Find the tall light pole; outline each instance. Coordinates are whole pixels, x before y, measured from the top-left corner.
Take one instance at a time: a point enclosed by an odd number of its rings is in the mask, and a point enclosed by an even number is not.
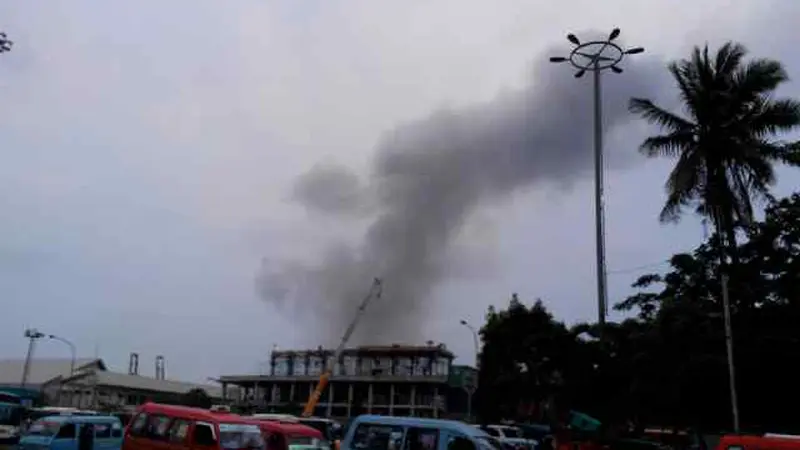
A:
[[[479,361],[479,339],[477,330],[465,320],[460,320],[460,324],[466,327],[471,331],[473,338],[475,361],[476,368],[478,367]]]
[[[600,77],[602,71],[609,69],[613,72],[618,74],[624,71],[619,65],[626,55],[641,53],[645,50],[641,47],[625,49],[613,41],[620,35],[620,29],[616,28],[611,31],[607,39],[582,42],[573,34],[568,34],[567,39],[575,46],[567,57],[551,57],[550,61],[554,63],[561,63],[568,62],[577,69],[574,76],[579,79],[588,71],[593,73],[594,89],[594,146],[596,254],[597,276],[598,317],[598,323],[602,330],[607,314],[607,276],[605,256],[605,243],[603,189],[603,139]]]
[[[4,53],[10,51],[13,45],[12,41],[8,39],[6,33],[2,32],[0,32],[0,53]]]
[[[70,341],[64,338],[60,337],[56,335],[51,334],[47,336],[50,340],[55,340],[66,344],[70,349],[71,355],[70,376],[74,375],[76,362],[76,348],[74,344]]]
[[[25,338],[29,339],[29,342],[25,361],[24,365],[21,383],[21,387],[24,388],[26,387],[28,376],[29,376],[31,360],[33,355],[36,340],[43,338],[45,335],[34,328],[30,328],[25,330],[24,335]]]
[[[477,330],[465,320],[460,320],[460,324],[468,328],[473,336],[475,359],[476,370],[479,365],[479,339]],[[465,391],[467,395],[467,412],[468,420],[472,420],[472,398],[475,392],[475,386],[465,384],[462,387]]]

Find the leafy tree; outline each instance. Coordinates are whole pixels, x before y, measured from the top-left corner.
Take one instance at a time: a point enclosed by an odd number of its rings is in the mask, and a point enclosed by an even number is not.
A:
[[[208,409],[212,406],[213,401],[211,397],[201,388],[195,388],[190,390],[183,395],[182,401],[183,405],[201,408]]]
[[[484,344],[480,357],[479,387],[476,396],[476,403],[483,420],[495,420],[533,414],[541,416],[545,405],[551,400],[562,380],[564,371],[574,346],[574,338],[564,324],[555,320],[539,299],[529,308],[514,293],[506,310],[499,311],[491,306],[486,316],[486,324],[479,330]]]
[[[651,274],[641,277],[633,286],[641,290],[616,306],[618,310],[638,312],[636,321],[644,332],[638,338],[639,358],[644,358],[646,365],[633,366],[630,381],[645,390],[637,395],[655,400],[636,409],[651,422],[671,423],[715,429],[725,426],[727,414],[726,371],[722,320],[717,293],[719,289],[717,249],[713,246],[718,240],[713,237],[692,253],[675,255],[670,262],[671,269],[664,275]],[[796,194],[767,208],[764,221],[752,224],[748,229],[749,239],[737,247],[739,295],[748,306],[732,309],[737,353],[736,358],[742,420],[749,427],[765,424],[795,432],[789,408],[800,400],[789,364],[800,356],[800,332],[795,325],[800,319],[800,195]]]
[[[719,247],[730,250],[736,248],[736,228],[753,222],[753,200],[770,199],[770,188],[775,182],[773,167],[774,163],[800,164],[797,144],[788,144],[776,139],[776,135],[791,131],[800,125],[800,103],[790,99],[773,99],[772,92],[789,78],[780,62],[768,59],[744,60],[747,51],[742,45],[730,42],[719,48],[715,55],[710,55],[708,46],[694,49],[691,58],[671,63],[668,68],[676,82],[687,118],[655,105],[651,100],[635,98],[630,101],[630,110],[662,128],[666,133],[646,138],[639,150],[649,157],[667,156],[678,160],[667,181],[667,200],[660,217],[662,221],[677,221],[684,206],[694,206],[696,212],[713,223],[722,242]]]

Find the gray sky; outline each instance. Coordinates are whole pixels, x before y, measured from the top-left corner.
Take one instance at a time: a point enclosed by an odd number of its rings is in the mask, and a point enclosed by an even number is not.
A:
[[[387,133],[402,125],[423,121],[442,109],[461,111],[534,89],[547,92],[574,86],[569,98],[589,100],[589,80],[574,81],[567,67],[541,67],[555,45],[567,50],[565,32],[621,27],[628,44],[645,46],[641,67],[650,67],[687,54],[693,44],[742,40],[756,56],[779,57],[793,74],[800,68],[788,45],[800,7],[792,2],[711,0],[679,8],[674,1],[574,1],[568,9],[546,1],[236,1],[191,0],[119,2],[55,1],[42,8],[34,2],[11,0],[0,3],[0,27],[16,42],[13,52],[0,56],[0,212],[0,294],[0,357],[22,357],[26,346],[21,331],[28,325],[73,340],[83,357],[97,353],[118,370],[125,370],[128,352],[140,352],[142,373],[151,372],[155,354],[165,355],[168,377],[202,380],[207,376],[257,370],[274,343],[282,347],[329,345],[302,298],[279,303],[261,300],[255,282],[263,259],[316,265],[332,244],[360,242],[370,219],[320,215],[292,200],[296,179],[314,167],[338,165],[358,180],[374,173],[373,157]],[[573,321],[595,318],[592,197],[589,162],[565,183],[523,184],[470,208],[449,249],[459,266],[435,280],[421,307],[425,323],[405,336],[406,342],[441,341],[472,363],[472,337],[457,321],[464,317],[478,327],[488,304],[504,304],[512,291],[529,301],[539,296],[558,317]],[[656,223],[669,162],[647,162],[631,156],[648,127],[622,118],[608,135],[607,220],[609,269],[613,272],[656,262],[679,250],[691,249],[702,237],[702,228],[693,218],[667,228]],[[616,79],[608,110],[619,110],[630,94],[672,99],[672,85],[655,76],[657,87],[619,81],[637,76],[633,69]],[[611,300],[621,300],[637,273],[610,274]],[[67,349],[59,342],[41,342],[37,356],[67,356]],[[786,194],[799,177],[783,176],[778,191]],[[538,111],[544,117],[564,114],[555,103]],[[585,126],[564,126],[563,133],[591,135]],[[800,90],[794,83],[782,93],[795,96]],[[352,289],[367,290],[368,277]]]

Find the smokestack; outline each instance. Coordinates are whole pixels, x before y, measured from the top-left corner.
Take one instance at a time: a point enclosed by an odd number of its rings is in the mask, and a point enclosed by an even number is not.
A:
[[[163,355],[158,355],[155,359],[155,378],[159,380],[165,380],[165,361]]]
[[[134,352],[130,352],[129,363],[129,375],[138,375],[139,363],[139,357],[138,353]]]

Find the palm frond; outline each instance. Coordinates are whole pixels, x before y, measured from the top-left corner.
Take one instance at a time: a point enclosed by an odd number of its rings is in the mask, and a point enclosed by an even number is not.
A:
[[[771,100],[767,99],[758,101],[754,104],[754,108],[743,122],[749,132],[754,136],[759,138],[776,134],[789,132],[800,126],[800,101],[792,99],[787,99]]]
[[[685,60],[679,63],[675,62],[668,64],[668,69],[671,74],[678,85],[680,97],[686,110],[691,116],[696,118],[698,109],[697,98],[697,92],[693,83],[690,82],[690,78],[688,64]]]
[[[649,137],[640,145],[640,151],[648,157],[676,157],[689,150],[695,145],[695,136],[693,132],[678,131],[667,134]]]
[[[734,73],[732,79],[733,84],[732,90],[737,93],[740,102],[744,102],[751,101],[759,96],[774,90],[781,84],[788,81],[788,75],[783,66],[779,61],[767,59],[756,59],[750,61]]]
[[[747,53],[746,49],[742,44],[729,41],[719,48],[716,55],[715,70],[717,76],[729,77],[731,75],[740,67],[742,60]]]
[[[669,176],[665,187],[668,193],[668,197],[658,219],[662,222],[677,222],[684,207],[689,205],[698,197],[700,188],[702,187],[705,174],[705,168],[703,164],[702,154],[696,151],[687,151],[682,154]]]
[[[674,132],[682,132],[693,128],[693,123],[654,104],[651,100],[640,98],[632,98],[629,103],[629,111],[642,117],[649,122],[660,126]]]

